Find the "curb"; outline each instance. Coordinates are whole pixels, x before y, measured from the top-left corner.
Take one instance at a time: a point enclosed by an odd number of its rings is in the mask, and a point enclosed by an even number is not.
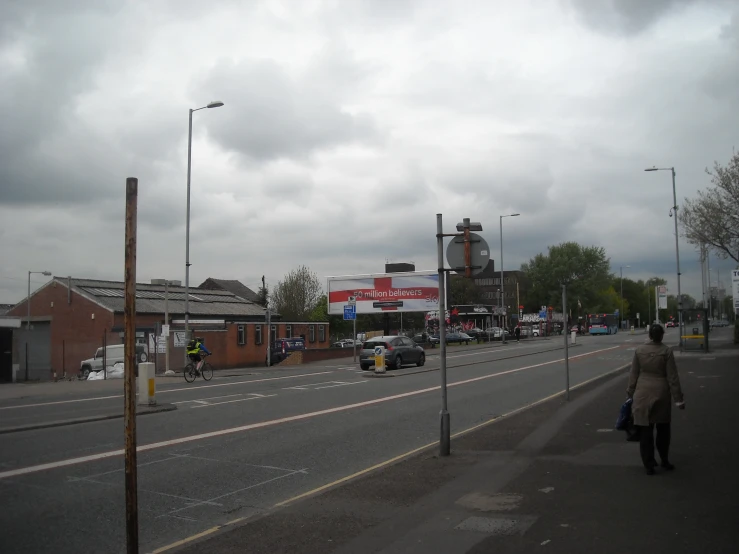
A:
[[[16,427],[0,428],[0,435],[18,432],[59,427],[106,420],[119,419],[123,418],[125,414],[104,414],[106,415],[92,416],[83,418],[79,418],[25,425]],[[152,414],[173,411],[178,408],[172,404],[157,405],[155,409],[146,409],[145,411],[137,412],[137,417]]]

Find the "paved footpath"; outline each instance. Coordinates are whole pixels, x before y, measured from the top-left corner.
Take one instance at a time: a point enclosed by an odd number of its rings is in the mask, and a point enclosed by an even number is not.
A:
[[[678,469],[647,477],[640,463],[638,444],[625,442],[625,434],[612,430],[618,410],[625,397],[626,373],[591,383],[573,392],[569,403],[559,396],[454,439],[452,456],[440,459],[431,450],[293,501],[255,520],[237,521],[166,549],[189,554],[246,552],[256,553],[409,554],[507,554],[537,552],[564,554],[737,552],[739,495],[739,350],[728,346],[710,354],[681,354],[677,356],[687,409],[673,412],[673,435],[671,459]]]

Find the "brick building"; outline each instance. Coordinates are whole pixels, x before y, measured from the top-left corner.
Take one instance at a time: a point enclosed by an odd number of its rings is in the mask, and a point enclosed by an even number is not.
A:
[[[124,324],[124,282],[55,277],[31,295],[31,331],[26,330],[27,304],[26,299],[8,311],[7,316],[20,318],[25,325],[13,331],[13,364],[19,364],[21,376],[28,369],[29,379],[47,379],[57,375],[73,375],[79,371],[81,361],[91,357],[101,345],[122,344]],[[230,368],[265,364],[267,342],[266,311],[262,306],[224,290],[208,290],[190,287],[189,310],[192,332],[205,338],[205,344],[214,354],[211,361],[215,368]],[[159,372],[164,370],[164,353],[154,356],[154,335],[158,324],[165,324],[165,308],[169,313],[171,331],[169,339],[170,369],[179,370],[184,363],[184,287],[168,286],[168,293],[163,285],[136,284],[136,341],[151,345],[150,352]],[[272,337],[306,335],[306,348],[329,348],[329,322],[282,322],[279,314],[272,314]]]

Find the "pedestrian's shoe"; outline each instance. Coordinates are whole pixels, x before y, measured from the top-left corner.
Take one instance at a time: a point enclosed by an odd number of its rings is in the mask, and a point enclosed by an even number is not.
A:
[[[667,461],[662,461],[661,466],[664,470],[669,471],[671,471],[675,470],[675,466],[669,462]]]

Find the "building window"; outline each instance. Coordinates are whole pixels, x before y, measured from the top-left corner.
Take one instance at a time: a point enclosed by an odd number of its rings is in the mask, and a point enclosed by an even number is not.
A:
[[[323,342],[326,340],[325,337],[325,326],[323,325],[319,325],[319,342]]]
[[[246,326],[244,325],[238,325],[237,328],[237,339],[238,345],[245,345],[246,343]]]
[[[271,343],[274,343],[276,341],[277,337],[277,330],[276,325],[272,325],[271,328],[271,335],[270,339]]]
[[[262,344],[262,325],[256,325],[255,328],[255,342],[258,346]]]
[[[310,325],[309,328],[309,342],[313,343],[314,341],[315,343],[315,327],[314,325]]]
[[[286,338],[291,338],[292,336],[292,326],[290,325],[286,325]]]

